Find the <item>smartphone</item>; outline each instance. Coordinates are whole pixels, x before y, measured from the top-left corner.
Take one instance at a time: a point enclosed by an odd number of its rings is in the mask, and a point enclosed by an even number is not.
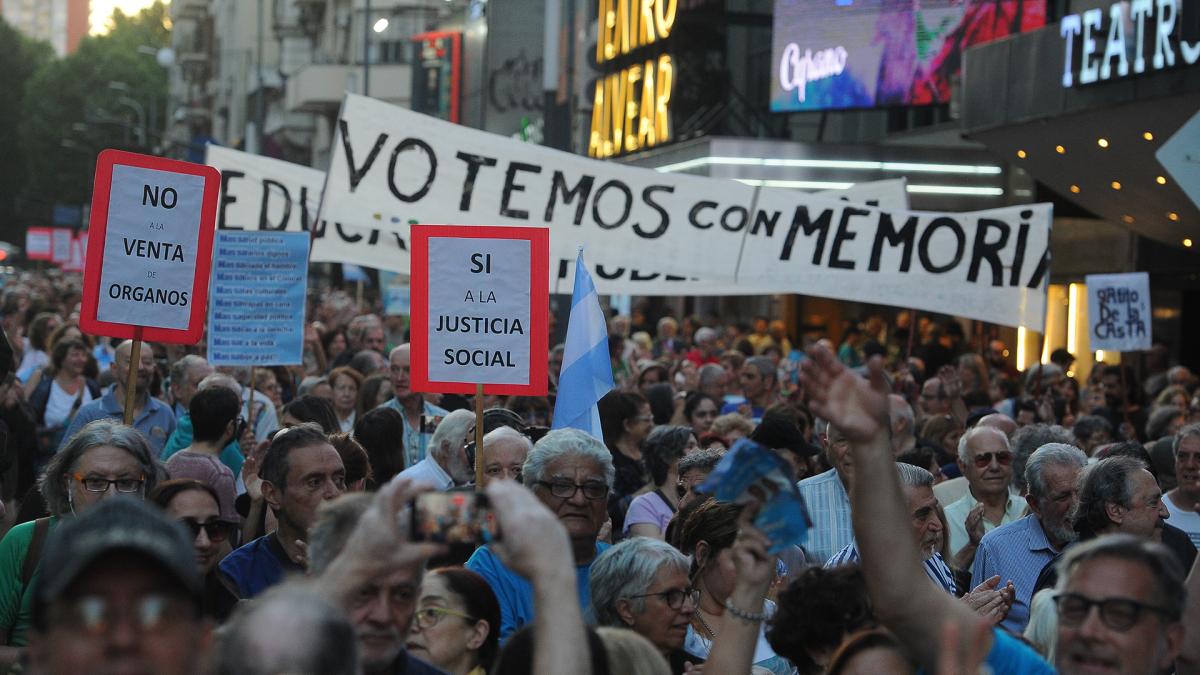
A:
[[[411,508],[411,531],[413,540],[447,544],[451,546],[468,546],[473,548],[498,538],[494,519],[486,494],[475,492],[472,487],[441,492],[432,492],[419,495],[414,501]]]

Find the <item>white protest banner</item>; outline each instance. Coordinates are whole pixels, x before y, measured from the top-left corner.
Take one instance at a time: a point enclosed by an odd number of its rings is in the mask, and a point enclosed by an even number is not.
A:
[[[408,247],[398,233],[381,229],[381,222],[366,227],[315,219],[325,175],[316,169],[209,144],[205,162],[222,172],[222,191],[218,215],[218,229],[227,230],[311,231],[312,239],[311,262],[353,263],[406,274],[410,271]],[[737,295],[790,292],[794,284],[774,282],[757,286],[698,280],[703,270],[684,276],[632,268],[618,260],[609,264],[589,258],[588,262],[599,294],[664,295]],[[857,184],[844,190],[815,193],[857,204],[869,204],[892,210],[907,209],[907,195],[903,178]],[[573,283],[575,255],[551,260],[551,292],[569,294]],[[706,246],[704,236],[698,236],[689,243],[693,247]],[[730,182],[723,179],[707,179],[718,189]],[[690,249],[678,255],[690,255]]]
[[[1122,274],[1087,275],[1084,280],[1088,290],[1088,317],[1090,336],[1090,346],[1091,350],[1133,351],[1150,349],[1152,338],[1151,324],[1152,320],[1149,275],[1144,272]]]
[[[80,321],[81,329],[90,334],[192,345],[202,337],[220,174],[212,167],[107,149],[98,156],[92,206]]]
[[[70,261],[71,253],[71,247],[74,236],[73,231],[68,228],[56,227],[51,229],[51,262],[62,265]]]
[[[85,269],[87,243],[89,234],[85,232],[80,234],[72,239],[70,250],[71,252],[69,260],[63,264],[64,271],[81,272]]]
[[[408,240],[410,222],[448,222],[550,227],[552,259],[570,258],[581,244],[595,263],[687,277],[703,272],[705,281],[735,286],[766,279],[782,291],[903,306],[1042,330],[1049,269],[1050,205],[1026,205],[975,213],[923,213],[854,206],[834,199],[695,176],[666,173],[586,158],[470,129],[356,95],[346,95],[339,118],[320,217],[344,224],[381,228]],[[953,288],[950,293],[927,293],[930,288]]]
[[[418,225],[412,228],[411,325],[410,324],[412,390],[474,394],[477,385],[483,385],[485,394],[544,396],[547,390],[548,308],[548,231],[544,228],[521,228]]]
[[[36,227],[26,229],[25,248],[25,255],[28,260],[50,260],[52,253],[52,237],[50,228]]]
[[[302,364],[309,239],[305,232],[242,232],[225,230],[217,233],[214,251],[207,360],[214,365],[297,365]]]

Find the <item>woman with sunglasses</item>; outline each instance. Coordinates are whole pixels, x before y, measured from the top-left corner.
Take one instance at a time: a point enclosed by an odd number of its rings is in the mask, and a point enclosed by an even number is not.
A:
[[[428,572],[421,583],[418,605],[412,621],[406,648],[410,654],[453,675],[484,675],[490,671],[498,650],[500,610],[495,594],[482,576],[461,567],[444,567]]]
[[[192,540],[197,564],[204,579],[205,588],[202,600],[202,609],[206,615],[218,621],[226,621],[237,602],[237,598],[227,591],[215,572],[218,564],[232,549],[231,537],[236,530],[236,524],[222,519],[219,508],[217,493],[210,485],[193,479],[184,478],[165,481],[158,486],[150,496],[150,500],[162,508],[169,517],[183,524]]]
[[[84,512],[102,500],[119,495],[141,499],[157,485],[157,466],[145,437],[134,428],[103,418],[87,424],[66,441],[65,445],[49,461],[39,482],[50,516],[14,526],[0,541],[0,671],[5,671],[22,656],[31,619],[32,595],[29,591],[36,580],[45,542],[61,520]]]

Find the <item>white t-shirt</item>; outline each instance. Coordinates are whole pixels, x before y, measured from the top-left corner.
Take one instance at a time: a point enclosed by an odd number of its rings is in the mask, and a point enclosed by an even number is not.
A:
[[[82,393],[82,398],[79,408],[94,400],[85,382],[80,384],[81,390],[75,394],[70,394],[63,389],[56,380],[52,380],[44,416],[44,424],[48,427],[54,427],[64,424],[74,408],[76,411],[75,402],[77,397]]]
[[[1200,513],[1192,511],[1186,511],[1181,509],[1173,503],[1170,496],[1164,495],[1164,503],[1170,513],[1169,524],[1184,531],[1189,537],[1192,543],[1198,548],[1200,548]]]

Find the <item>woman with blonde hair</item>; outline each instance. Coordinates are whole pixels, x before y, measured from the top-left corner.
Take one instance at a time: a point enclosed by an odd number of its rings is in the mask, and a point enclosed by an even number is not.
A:
[[[623,675],[671,675],[671,669],[666,659],[648,639],[633,631],[625,628],[601,626],[596,631],[604,645],[610,673],[619,673]]]

